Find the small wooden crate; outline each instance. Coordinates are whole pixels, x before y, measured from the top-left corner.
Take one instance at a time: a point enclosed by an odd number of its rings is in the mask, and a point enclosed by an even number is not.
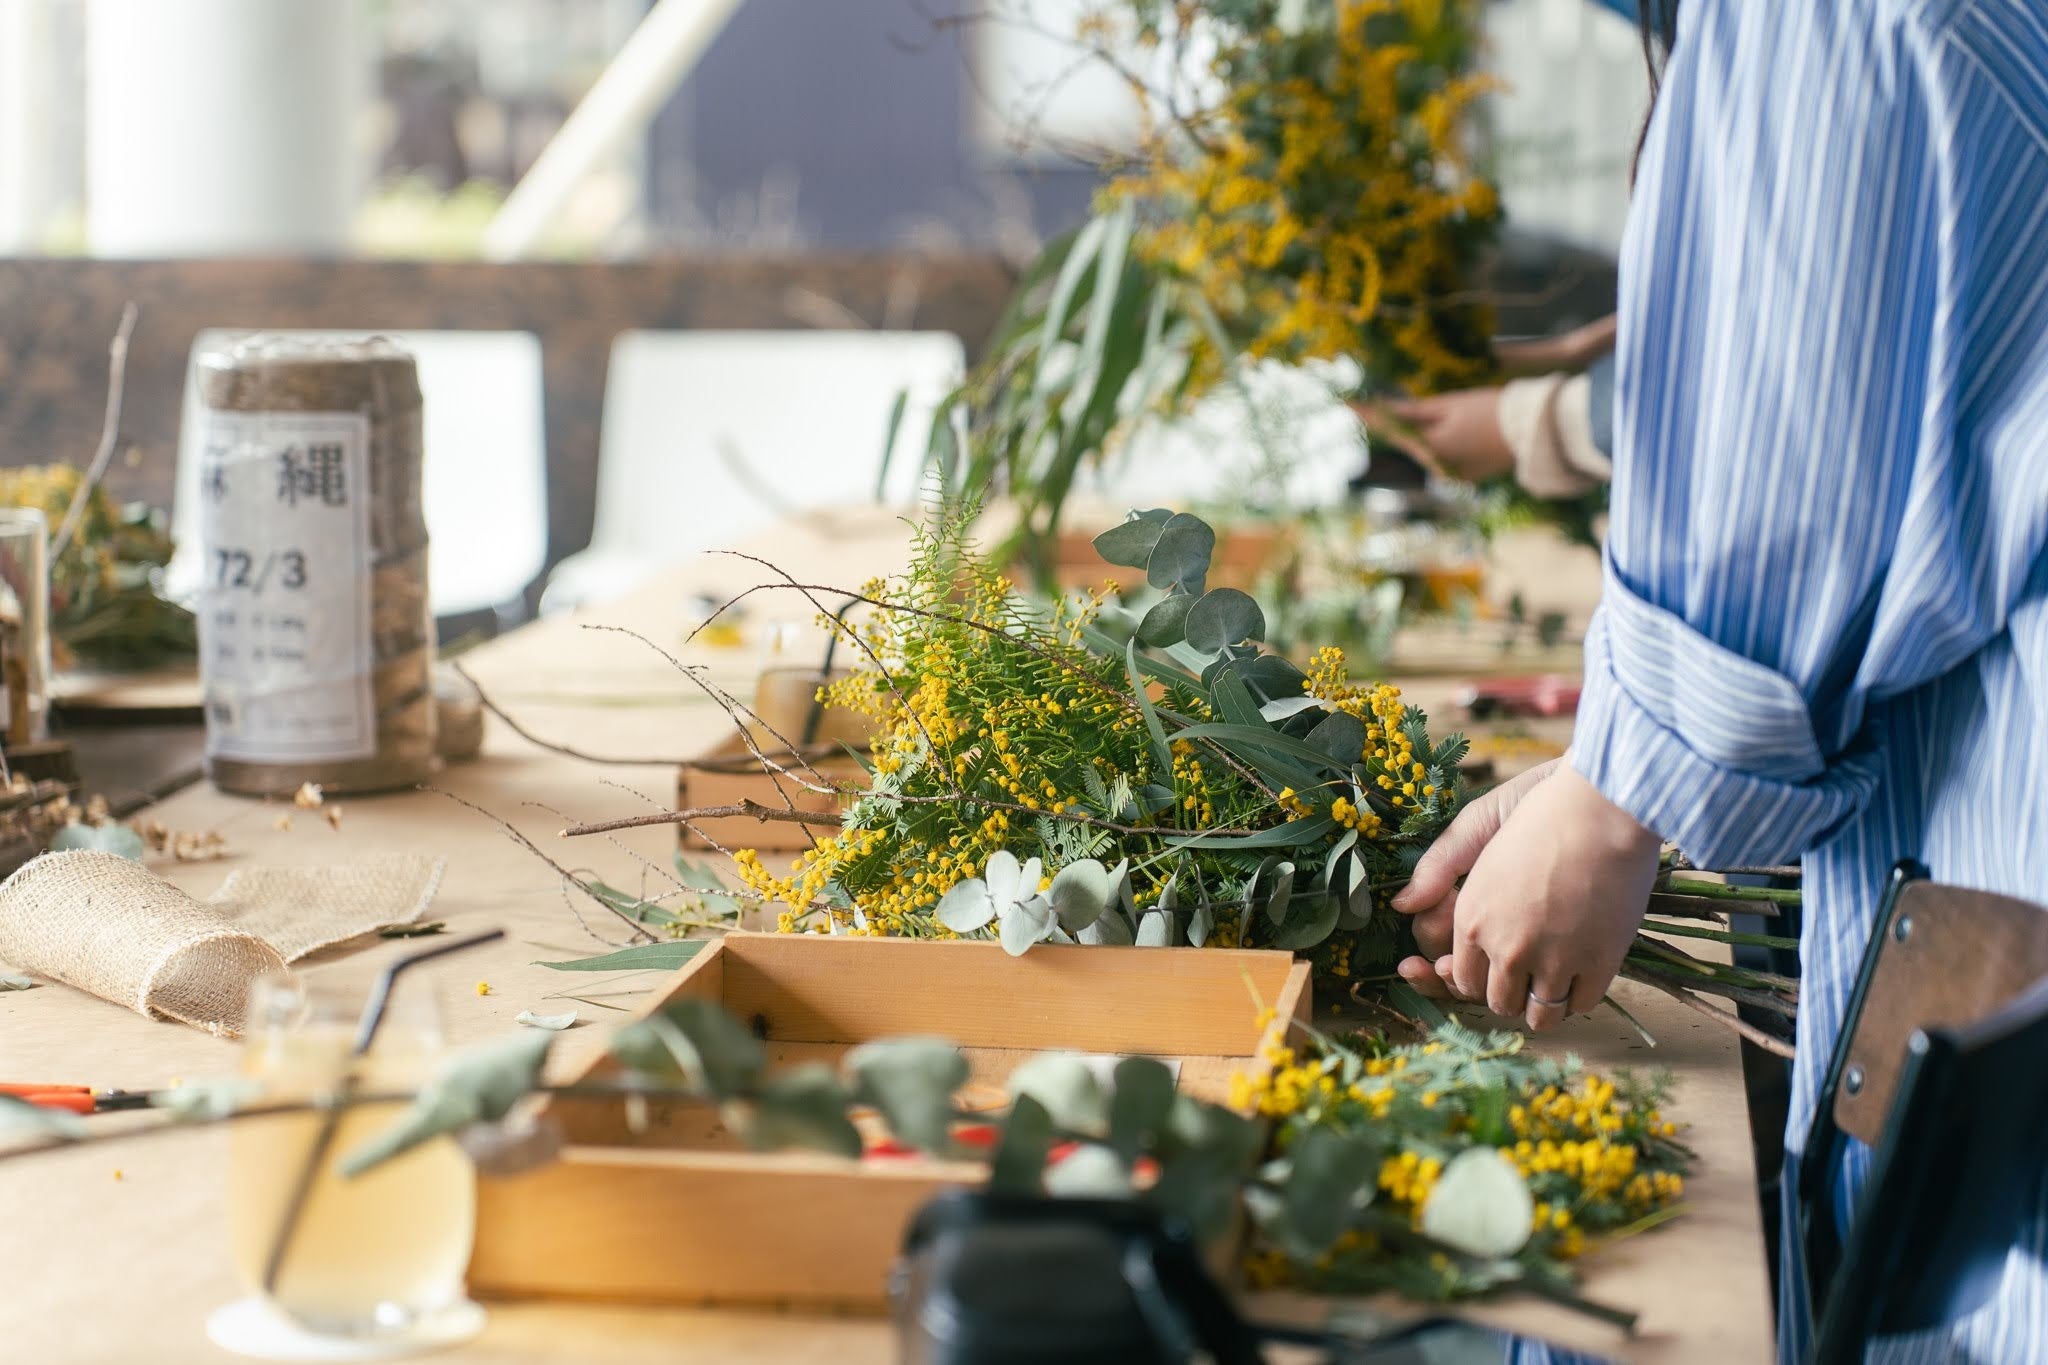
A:
[[[470,1286],[478,1295],[667,1303],[726,1303],[874,1311],[886,1306],[886,1277],[914,1211],[943,1189],[979,1184],[987,1174],[980,1162],[909,1157],[853,1160],[814,1154],[748,1152],[704,1105],[655,1104],[641,1132],[629,1131],[619,1105],[570,1102],[558,1109],[567,1139],[560,1161],[523,1174],[482,1179]],[[916,1034],[959,1043],[970,1063],[973,1084],[998,1086],[1036,1050],[1068,1050],[1177,1059],[1182,1092],[1224,1103],[1233,1072],[1263,1073],[1263,1044],[1310,1011],[1309,966],[1277,951],[1041,946],[1014,960],[994,943],[732,934],[708,947],[676,974],[647,1010],[689,997],[718,1000],[765,1036],[772,1066],[818,1060],[835,1064],[854,1044]],[[1262,1031],[1253,990],[1278,1016]],[[586,1070],[584,1080],[616,1072],[608,1057]]]
[[[767,769],[738,734],[731,735],[706,755],[678,769],[677,809],[722,807],[750,800],[771,808],[836,814],[842,805],[839,798],[813,791],[802,782]],[[747,847],[766,852],[797,852],[811,847],[810,830],[831,831],[831,826],[811,826],[785,821],[766,821],[748,816],[715,817],[678,826],[681,846],[687,849],[711,849],[713,840],[727,849]],[[800,758],[763,741],[760,749],[770,760],[819,786],[813,768],[829,782],[864,786],[868,776],[860,764],[842,749],[819,747]]]

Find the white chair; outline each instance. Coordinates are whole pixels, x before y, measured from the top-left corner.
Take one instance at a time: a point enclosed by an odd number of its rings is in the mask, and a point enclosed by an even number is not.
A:
[[[908,505],[916,496],[931,413],[964,373],[964,347],[950,333],[851,331],[626,332],[613,342],[602,418],[596,516],[592,545],[554,568],[541,607],[548,613],[616,597],[692,553],[734,546],[804,508],[880,501]],[[889,415],[899,393],[909,395],[884,474],[883,462]]]
[[[423,396],[423,502],[430,538],[430,597],[435,616],[445,618],[493,610],[504,624],[514,624],[525,615],[525,593],[546,567],[547,501],[541,345],[532,332],[382,331],[416,357]],[[181,548],[168,576],[172,593],[188,597],[198,586],[196,524],[198,464],[193,447],[201,427],[196,381],[188,379],[181,430],[174,524]],[[247,334],[244,329],[207,329],[195,339],[193,356]],[[284,331],[285,335],[337,335],[328,329]]]

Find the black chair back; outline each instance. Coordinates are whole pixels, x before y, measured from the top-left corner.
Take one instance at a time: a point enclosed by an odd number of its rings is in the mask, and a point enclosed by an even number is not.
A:
[[[2010,1247],[2036,1209],[2047,1159],[2041,1138],[2048,1106],[2048,911],[2016,899],[1932,883],[1917,864],[1899,865],[1852,994],[1801,1171],[1801,1220],[1814,1294],[1816,1365],[1861,1361],[1870,1336],[1932,1329],[1971,1312],[1990,1298],[2002,1275]],[[1845,1243],[1835,1235],[1830,1182],[1845,1144],[1854,1138],[1875,1146],[1874,1164]]]

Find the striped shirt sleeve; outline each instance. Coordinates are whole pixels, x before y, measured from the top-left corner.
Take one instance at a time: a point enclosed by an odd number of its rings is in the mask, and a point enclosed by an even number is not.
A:
[[[2020,220],[2043,205],[2042,146],[1979,61],[1944,32],[1873,20],[1870,7],[1706,1],[1688,8],[1639,172],[1622,262],[1616,385],[1616,466],[1603,603],[1587,642],[1587,682],[1570,761],[1613,802],[1702,860],[1723,865],[1780,860],[1814,847],[1869,801],[1881,768],[1864,726],[1869,705],[1947,671],[1997,631],[2041,547],[2044,459],[1984,442],[2002,391],[2039,393],[2000,374],[2027,364],[1997,344],[2032,301],[1972,297],[1994,279],[2040,281],[2044,233]],[[2002,477],[2019,502],[1985,499]]]

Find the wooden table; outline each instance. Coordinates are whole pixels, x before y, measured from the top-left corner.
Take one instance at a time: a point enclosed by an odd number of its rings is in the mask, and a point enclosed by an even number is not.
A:
[[[473,673],[532,730],[591,752],[662,760],[603,767],[542,751],[493,723],[482,759],[447,772],[440,785],[508,821],[565,863],[629,886],[667,861],[674,835],[662,827],[602,841],[555,838],[571,817],[598,819],[668,802],[674,787],[668,758],[695,753],[724,731],[724,716],[643,641],[581,626],[618,623],[733,682],[751,676],[763,661],[756,648],[683,650],[682,637],[701,615],[697,593],[731,594],[761,579],[754,565],[708,556],[614,607],[534,625],[468,655]],[[223,1236],[226,1137],[211,1129],[0,1164],[0,1358],[25,1361],[214,1361],[228,1359],[204,1338],[207,1312],[238,1295]],[[1475,1317],[1620,1358],[1650,1362],[1761,1362],[1771,1355],[1765,1261],[1735,1039],[1658,996],[1623,984],[1624,999],[1662,1043],[1653,1055],[1611,1016],[1577,1021],[1548,1046],[1577,1048],[1594,1066],[1663,1065],[1678,1078],[1676,1110],[1701,1158],[1684,1221],[1595,1257],[1586,1265],[1589,1294],[1642,1312],[1642,1334],[1630,1341],[1539,1304],[1505,1302],[1474,1310]],[[449,861],[433,914],[456,932],[502,924],[508,939],[442,965],[431,976],[453,1042],[509,1031],[521,1009],[559,1010],[550,992],[635,989],[648,979],[572,978],[533,965],[535,960],[589,954],[620,927],[592,905],[567,899],[557,877],[483,816],[429,792],[344,801],[339,829],[300,812],[288,831],[274,825],[281,808],[223,795],[203,783],[161,802],[153,814],[177,829],[221,828],[234,852],[230,862],[158,869],[195,894],[209,894],[235,864],[324,865],[391,850],[434,851]],[[445,1358],[474,1362],[889,1361],[894,1347],[885,1323],[716,1311],[495,1304],[483,1338]],[[0,995],[0,1077],[141,1088],[233,1069],[234,1047],[190,1028],[153,1022],[60,985]],[[905,532],[892,521],[853,514],[816,517],[781,532],[767,549],[799,577],[852,584],[900,566]],[[405,945],[386,941],[319,961],[313,971],[362,983]],[[565,1066],[602,1044],[601,1028],[578,1027],[557,1049]],[[808,604],[762,598],[753,620],[809,621]],[[617,1016],[576,1005],[593,1023]]]

